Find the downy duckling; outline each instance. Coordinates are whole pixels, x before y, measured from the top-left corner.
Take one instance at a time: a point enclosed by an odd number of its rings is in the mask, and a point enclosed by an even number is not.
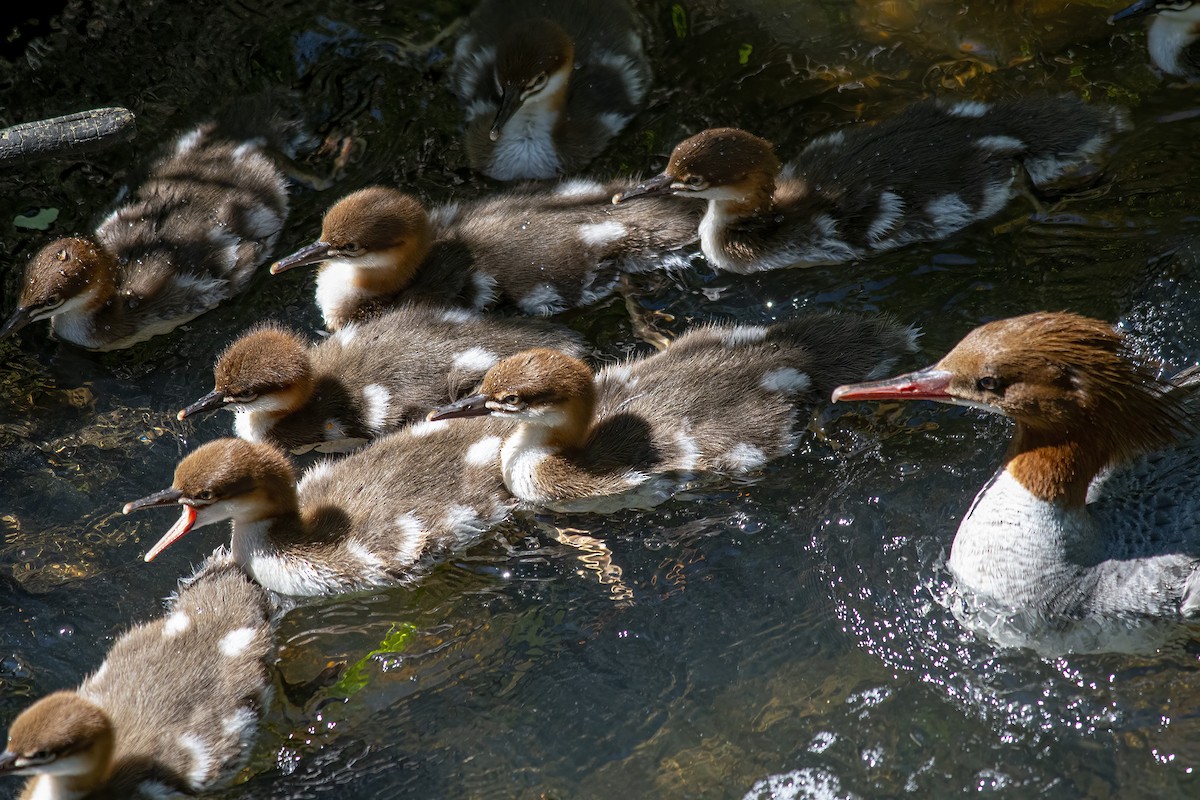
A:
[[[582,356],[585,349],[579,336],[565,327],[539,320],[488,317],[463,309],[441,309],[423,306],[403,306],[367,322],[350,324],[315,345],[291,331],[271,324],[252,330],[233,342],[219,357],[214,368],[214,390],[179,412],[179,419],[221,407],[235,411],[235,434],[249,441],[267,441],[297,454],[308,451],[335,452],[352,449],[381,435],[423,420],[429,408],[455,400],[474,389],[487,371],[501,358],[533,347],[554,347]]]
[[[613,187],[586,181],[568,181],[550,189],[522,188],[471,203],[443,205],[429,214],[416,198],[391,188],[373,187],[354,192],[335,203],[325,214],[319,240],[276,262],[271,268],[273,275],[300,266],[320,264],[315,297],[330,331],[397,304],[418,301],[483,309],[505,299],[529,315],[547,315],[596,302],[612,293],[622,271],[638,271],[662,267],[661,257],[696,241],[697,210],[670,198],[661,198],[652,206],[613,208],[608,202]],[[679,258],[665,265],[687,263]]]
[[[699,233],[703,253],[715,268],[737,273],[855,261],[911,242],[941,240],[976,221],[998,214],[1018,190],[1017,174],[1022,168],[1035,188],[1050,184],[1088,164],[1108,146],[1114,134],[1127,126],[1125,114],[1113,108],[1088,106],[1077,97],[1046,97],[997,102],[922,102],[879,124],[852,126],[812,140],[795,162],[782,168],[770,142],[736,128],[709,129],[676,146],[663,173],[613,196],[614,204],[638,197],[672,194],[708,200]]]
[[[643,105],[651,75],[634,11],[622,0],[485,0],[473,13],[455,51],[452,81],[467,111],[467,153],[473,168],[497,180],[546,179],[577,171],[597,156]]]
[[[1015,421],[1015,433],[1000,468],[975,499],[955,534],[948,566],[958,584],[1007,608],[1032,613],[1035,618],[1062,615],[1072,618],[1124,615],[1155,617],[1194,617],[1200,609],[1200,501],[1194,488],[1200,469],[1200,440],[1196,435],[1196,375],[1182,385],[1159,378],[1153,370],[1135,361],[1122,336],[1105,323],[1074,314],[1044,312],[991,322],[975,329],[934,366],[890,379],[838,387],[833,401],[927,399],[1001,413]]]
[[[499,432],[490,420],[475,420],[464,423],[421,423],[385,436],[341,460],[321,462],[307,471],[298,483],[287,456],[273,445],[229,438],[206,443],[183,459],[177,467],[172,487],[125,505],[124,513],[148,507],[180,507],[181,518],[145,555],[146,562],[193,529],[232,519],[231,556],[262,586],[284,595],[317,595],[364,590],[413,581],[443,551],[465,547],[507,517],[514,502],[499,477]]]
[[[489,415],[518,423],[505,440],[499,457],[505,485],[522,502],[564,510],[610,511],[621,507],[653,505],[666,499],[677,486],[702,472],[747,473],[795,448],[798,405],[814,403],[847,375],[867,376],[886,372],[899,354],[914,350],[916,332],[886,319],[835,313],[818,313],[770,325],[716,325],[689,330],[663,352],[603,369],[596,375],[581,361],[551,350],[535,350],[505,359],[488,371],[478,393],[433,411],[430,420]]]
[[[1108,20],[1110,24],[1123,19],[1146,15],[1154,15],[1149,25],[1147,43],[1151,59],[1156,66],[1166,73],[1192,80],[1200,80],[1200,5],[1190,0],[1139,0],[1126,8],[1113,14]]]
[[[165,616],[135,626],[117,639],[102,665],[75,690],[60,691],[42,698],[17,716],[10,727],[6,750],[0,754],[0,775],[32,776],[19,796],[23,800],[56,800],[175,796],[212,789],[232,780],[249,755],[259,716],[270,699],[272,687],[266,661],[272,649],[271,609],[265,592],[227,558],[214,556],[192,577],[183,581]]]
[[[287,214],[288,202],[284,177],[256,141],[226,141],[215,135],[215,127],[206,124],[179,138],[171,152],[152,167],[149,179],[138,188],[132,201],[120,207],[99,225],[93,237],[68,237],[46,245],[27,266],[16,309],[0,329],[1,338],[37,320],[50,319],[54,337],[86,349],[104,351],[125,348],[174,329],[242,290],[255,269],[270,253]]]

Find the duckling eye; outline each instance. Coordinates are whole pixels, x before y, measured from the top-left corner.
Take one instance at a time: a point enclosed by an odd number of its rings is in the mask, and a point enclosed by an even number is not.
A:
[[[65,262],[70,260],[70,252],[66,249],[61,249],[55,254],[57,259],[61,262]]]
[[[62,297],[59,293],[55,293],[50,296],[47,301],[47,306],[55,306],[60,305],[63,301]]]
[[[501,398],[501,402],[505,405],[514,406],[519,404],[520,399],[518,395],[510,392]]]
[[[357,242],[348,242],[337,248],[341,251],[350,254],[356,254],[360,252],[362,248]]]
[[[252,391],[245,391],[231,397],[235,402],[244,403],[250,402],[257,398],[257,394]]]
[[[196,499],[203,501],[211,501],[214,496],[212,490],[205,489],[196,494]]]
[[[1000,381],[996,378],[992,376],[985,376],[977,379],[977,388],[982,391],[987,392],[997,392],[1000,388]]]
[[[704,180],[701,176],[697,175],[692,175],[685,179],[685,183],[689,186],[694,187],[698,187],[703,186]]]
[[[542,73],[526,84],[525,90],[527,93],[531,93],[539,91],[544,88],[548,81],[548,77],[546,73]]]
[[[54,754],[49,750],[39,750],[27,756],[28,759],[36,761],[44,761],[50,759]]]

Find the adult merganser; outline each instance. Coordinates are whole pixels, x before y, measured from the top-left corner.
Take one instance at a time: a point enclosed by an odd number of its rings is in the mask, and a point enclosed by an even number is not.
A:
[[[10,727],[6,751],[0,754],[0,775],[32,775],[20,796],[23,800],[61,800],[189,795],[229,782],[249,755],[258,717],[272,695],[266,660],[271,650],[271,611],[266,594],[229,559],[214,557],[181,585],[165,616],[136,626],[117,639],[100,668],[73,691],[60,691],[43,698],[18,715]]]
[[[663,197],[650,207],[614,209],[608,201],[614,187],[587,181],[569,181],[549,189],[519,188],[473,203],[444,205],[428,214],[417,199],[391,188],[374,187],[354,192],[335,203],[325,214],[320,239],[273,264],[273,274],[300,266],[322,263],[315,293],[327,327],[333,330],[400,302],[420,300],[485,308],[503,298],[516,304],[525,314],[546,315],[594,302],[611,294],[622,270],[637,271],[661,266],[660,256],[695,242],[698,213],[687,204]]]
[[[671,194],[708,200],[699,234],[703,253],[714,267],[738,273],[853,261],[912,242],[943,239],[974,222],[996,215],[1017,192],[1017,172],[1022,168],[1036,188],[1050,184],[1088,164],[1127,126],[1125,113],[1113,108],[1089,106],[1077,97],[1046,97],[997,102],[922,102],[879,124],[852,126],[812,140],[795,161],[782,169],[770,142],[736,128],[709,129],[676,146],[663,173],[613,196],[614,204],[638,197]]]
[[[979,493],[956,532],[948,565],[959,585],[1015,610],[1077,618],[1108,615],[1193,616],[1200,610],[1200,498],[1193,488],[1200,465],[1200,439],[1195,434],[1195,375],[1184,386],[1157,378],[1154,371],[1133,360],[1122,337],[1105,323],[1069,313],[1040,313],[992,322],[975,329],[933,367],[886,380],[838,387],[833,400],[929,399],[1002,413],[1015,420],[1015,434],[1000,469]]]
[[[468,128],[466,144],[471,167],[497,180],[542,179],[573,172],[590,162],[641,108],[651,77],[635,13],[622,0],[485,0],[473,13],[455,51],[453,86],[466,107]]]
[[[268,256],[287,214],[288,202],[284,178],[256,141],[230,142],[216,136],[214,126],[201,126],[178,139],[172,151],[152,167],[149,179],[138,188],[133,201],[117,209],[99,225],[93,238],[75,237],[60,239],[44,247],[27,266],[17,308],[0,329],[0,338],[40,319],[50,319],[53,333],[59,339],[92,350],[122,349],[168,331],[212,308],[244,287],[256,266]]]
[[[1200,79],[1200,5],[1190,0],[1139,0],[1126,8],[1113,14],[1109,19],[1110,24],[1120,20],[1143,15],[1155,15],[1150,23],[1147,36],[1147,44],[1152,61],[1163,72],[1193,80]]]
[[[502,360],[486,374],[478,393],[433,411],[431,420],[490,415],[519,423],[505,440],[500,459],[505,485],[518,499],[533,504],[568,510],[606,511],[627,506],[652,505],[666,499],[675,488],[701,472],[746,473],[794,449],[798,404],[811,404],[848,375],[864,376],[885,373],[899,354],[915,349],[916,332],[887,319],[819,312],[772,325],[715,325],[689,330],[663,352],[602,369],[596,376],[583,362],[552,350],[534,350]]]
[[[485,372],[501,358],[532,347],[556,347],[580,356],[586,351],[579,336],[565,327],[534,319],[485,317],[473,311],[409,305],[401,307],[366,322],[350,324],[313,346],[294,332],[270,324],[251,331],[232,343],[219,357],[214,368],[214,390],[178,413],[180,418],[223,407],[236,411],[235,433],[245,440],[270,442],[293,452],[350,450],[382,434],[423,420],[429,408],[452,401],[475,389]]]
[[[194,528],[232,519],[231,553],[236,561],[265,588],[286,595],[320,595],[393,585],[414,579],[439,552],[468,545],[507,516],[514,504],[499,475],[499,432],[490,420],[447,423],[421,423],[380,438],[367,447],[340,460],[323,462],[307,470],[297,486],[292,466],[283,452],[272,445],[229,438],[207,443],[188,455],[176,468],[173,487],[125,505],[124,513],[147,507],[183,507],[180,519],[145,555],[146,562]]]

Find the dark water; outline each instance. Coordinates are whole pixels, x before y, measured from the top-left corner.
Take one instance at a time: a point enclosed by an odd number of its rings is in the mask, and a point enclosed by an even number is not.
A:
[[[1195,647],[1181,637],[1156,654],[1043,657],[969,635],[938,600],[947,590],[941,563],[962,511],[995,465],[1007,428],[975,413],[916,405],[824,409],[799,451],[750,484],[719,486],[646,515],[521,517],[494,539],[448,562],[416,588],[334,599],[292,610],[279,629],[279,689],[243,782],[220,797],[725,798],[940,797],[973,793],[1002,797],[1192,797],[1200,758],[1200,674]],[[747,0],[725,3],[646,3],[657,79],[649,108],[594,167],[596,174],[657,170],[677,140],[710,124],[737,124],[774,139],[785,159],[815,131],[861,119],[877,119],[926,94],[980,98],[1065,90],[1130,107],[1135,121],[1100,188],[1038,216],[1019,200],[996,220],[939,245],[908,248],[859,265],[743,277],[648,278],[644,304],[672,310],[677,331],[699,318],[783,318],[804,307],[886,311],[925,328],[923,366],[982,320],[1040,309],[1069,309],[1121,322],[1147,355],[1178,366],[1200,358],[1197,124],[1177,115],[1200,106],[1195,90],[1170,86],[1149,71],[1140,26],[1110,28],[1103,22],[1118,2],[911,0]],[[323,208],[343,193],[374,182],[401,184],[435,202],[489,190],[465,168],[457,108],[443,81],[453,37],[438,38],[470,4],[450,2],[160,4],[74,1],[15,40],[0,63],[0,122],[6,124],[119,102],[138,113],[138,138],[82,160],[40,162],[0,173],[3,311],[11,308],[22,265],[50,236],[89,229],[159,145],[233,96],[291,87],[317,141],[353,140],[352,157],[328,192],[298,187],[284,248],[312,240]],[[120,517],[120,504],[164,486],[183,452],[226,431],[228,417],[178,424],[173,412],[210,388],[213,354],[263,314],[314,328],[310,276],[298,271],[273,279],[264,272],[243,298],[134,350],[97,356],[52,344],[37,330],[0,345],[0,606],[0,722],[7,723],[30,699],[81,680],[124,626],[157,613],[159,599],[220,537],[215,531],[174,547],[151,566],[138,559],[166,522]],[[611,358],[637,346],[616,304],[572,319]],[[49,232],[17,227],[15,219],[49,207],[60,213]],[[328,173],[332,157],[307,149],[310,170]],[[320,680],[323,669],[344,662],[340,684]]]

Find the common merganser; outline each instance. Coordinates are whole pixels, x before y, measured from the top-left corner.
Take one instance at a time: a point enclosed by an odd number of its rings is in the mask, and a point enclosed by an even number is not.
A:
[[[492,421],[479,420],[453,423],[422,423],[397,431],[338,461],[326,461],[307,470],[297,486],[294,469],[284,453],[272,445],[230,438],[206,443],[183,459],[176,468],[173,487],[125,505],[124,513],[147,507],[182,507],[180,520],[144,555],[147,562],[192,529],[232,519],[231,551],[234,559],[262,586],[284,595],[320,595],[382,587],[414,580],[439,552],[466,546],[507,517],[514,503],[499,476],[500,437]]]
[[[1017,192],[1017,173],[1022,168],[1035,188],[1051,184],[1091,162],[1127,124],[1126,115],[1113,107],[1089,106],[1077,97],[1025,98],[999,102],[921,102],[876,125],[856,125],[821,136],[808,144],[795,162],[782,168],[770,142],[739,129],[722,128],[703,131],[676,146],[663,173],[613,196],[613,202],[669,194],[707,200],[707,210],[699,229],[702,252],[715,268],[737,273],[855,261],[911,242],[941,240],[972,223],[998,214]]]
[[[534,350],[505,359],[488,371],[477,394],[433,411],[430,420],[489,415],[518,423],[501,449],[500,464],[508,491],[524,502],[564,510],[610,511],[620,507],[653,505],[666,499],[678,486],[702,472],[747,473],[796,447],[797,404],[811,404],[846,377],[885,374],[899,354],[915,349],[916,331],[886,319],[834,313],[818,313],[770,325],[712,325],[689,330],[663,352],[603,368],[596,376],[583,362],[552,350]]]
[[[1178,383],[1165,380],[1133,358],[1122,336],[1103,322],[1073,314],[1044,312],[987,323],[975,329],[933,367],[885,380],[838,387],[832,400],[928,399],[1002,413],[1015,421],[1015,434],[997,474],[983,487],[958,528],[947,564],[958,584],[1007,608],[1045,617],[1083,618],[1112,615],[1163,617],[1194,616],[1200,609],[1200,497],[1193,486],[1200,469],[1200,437],[1196,437],[1195,373]]]
[[[472,203],[443,205],[428,214],[417,199],[392,188],[374,187],[354,192],[335,203],[324,216],[320,240],[276,262],[270,270],[276,274],[296,267],[321,263],[315,297],[330,331],[401,302],[426,301],[485,309],[501,299],[512,302],[525,314],[547,315],[590,304],[611,294],[622,270],[637,271],[661,267],[660,257],[697,241],[698,208],[663,197],[652,206],[613,208],[608,200],[614,187],[587,181],[568,181],[549,189],[518,188]]]
[[[1113,14],[1109,19],[1110,24],[1123,19],[1146,15],[1154,15],[1148,27],[1147,42],[1150,56],[1155,65],[1165,73],[1193,80],[1200,79],[1200,6],[1191,0],[1139,0],[1126,8]]]
[[[456,47],[452,79],[455,89],[467,110],[467,153],[473,168],[497,180],[544,179],[571,173],[589,163],[630,120],[643,104],[651,75],[639,32],[639,19],[623,0],[486,0],[475,9]]]
[[[49,319],[56,338],[92,350],[119,350],[174,329],[241,291],[257,266],[269,255],[287,214],[288,202],[284,177],[255,141],[227,141],[216,136],[214,125],[198,127],[177,140],[172,151],[152,167],[149,179],[138,188],[133,201],[117,209],[99,225],[93,238],[75,237],[60,239],[44,247],[27,266],[17,308],[0,329],[1,338],[36,320]]]
[[[69,800],[189,795],[216,787],[232,779],[248,757],[259,717],[272,692],[266,661],[271,651],[271,609],[265,592],[227,558],[213,556],[193,577],[183,580],[165,615],[133,627],[116,640],[102,665],[75,690],[57,692],[39,700],[16,717],[10,728],[6,750],[0,754],[0,775],[33,775],[20,795],[21,800]]]
[[[310,450],[336,452],[352,449],[383,434],[423,420],[429,408],[458,399],[475,388],[488,369],[501,358],[533,347],[555,347],[579,356],[586,352],[580,337],[565,327],[537,319],[486,317],[470,310],[408,305],[362,323],[351,323],[313,346],[297,333],[274,325],[263,326],[241,336],[220,355],[214,368],[214,390],[178,413],[180,419],[220,407],[236,411],[235,434],[250,441],[267,441],[298,454]]]

